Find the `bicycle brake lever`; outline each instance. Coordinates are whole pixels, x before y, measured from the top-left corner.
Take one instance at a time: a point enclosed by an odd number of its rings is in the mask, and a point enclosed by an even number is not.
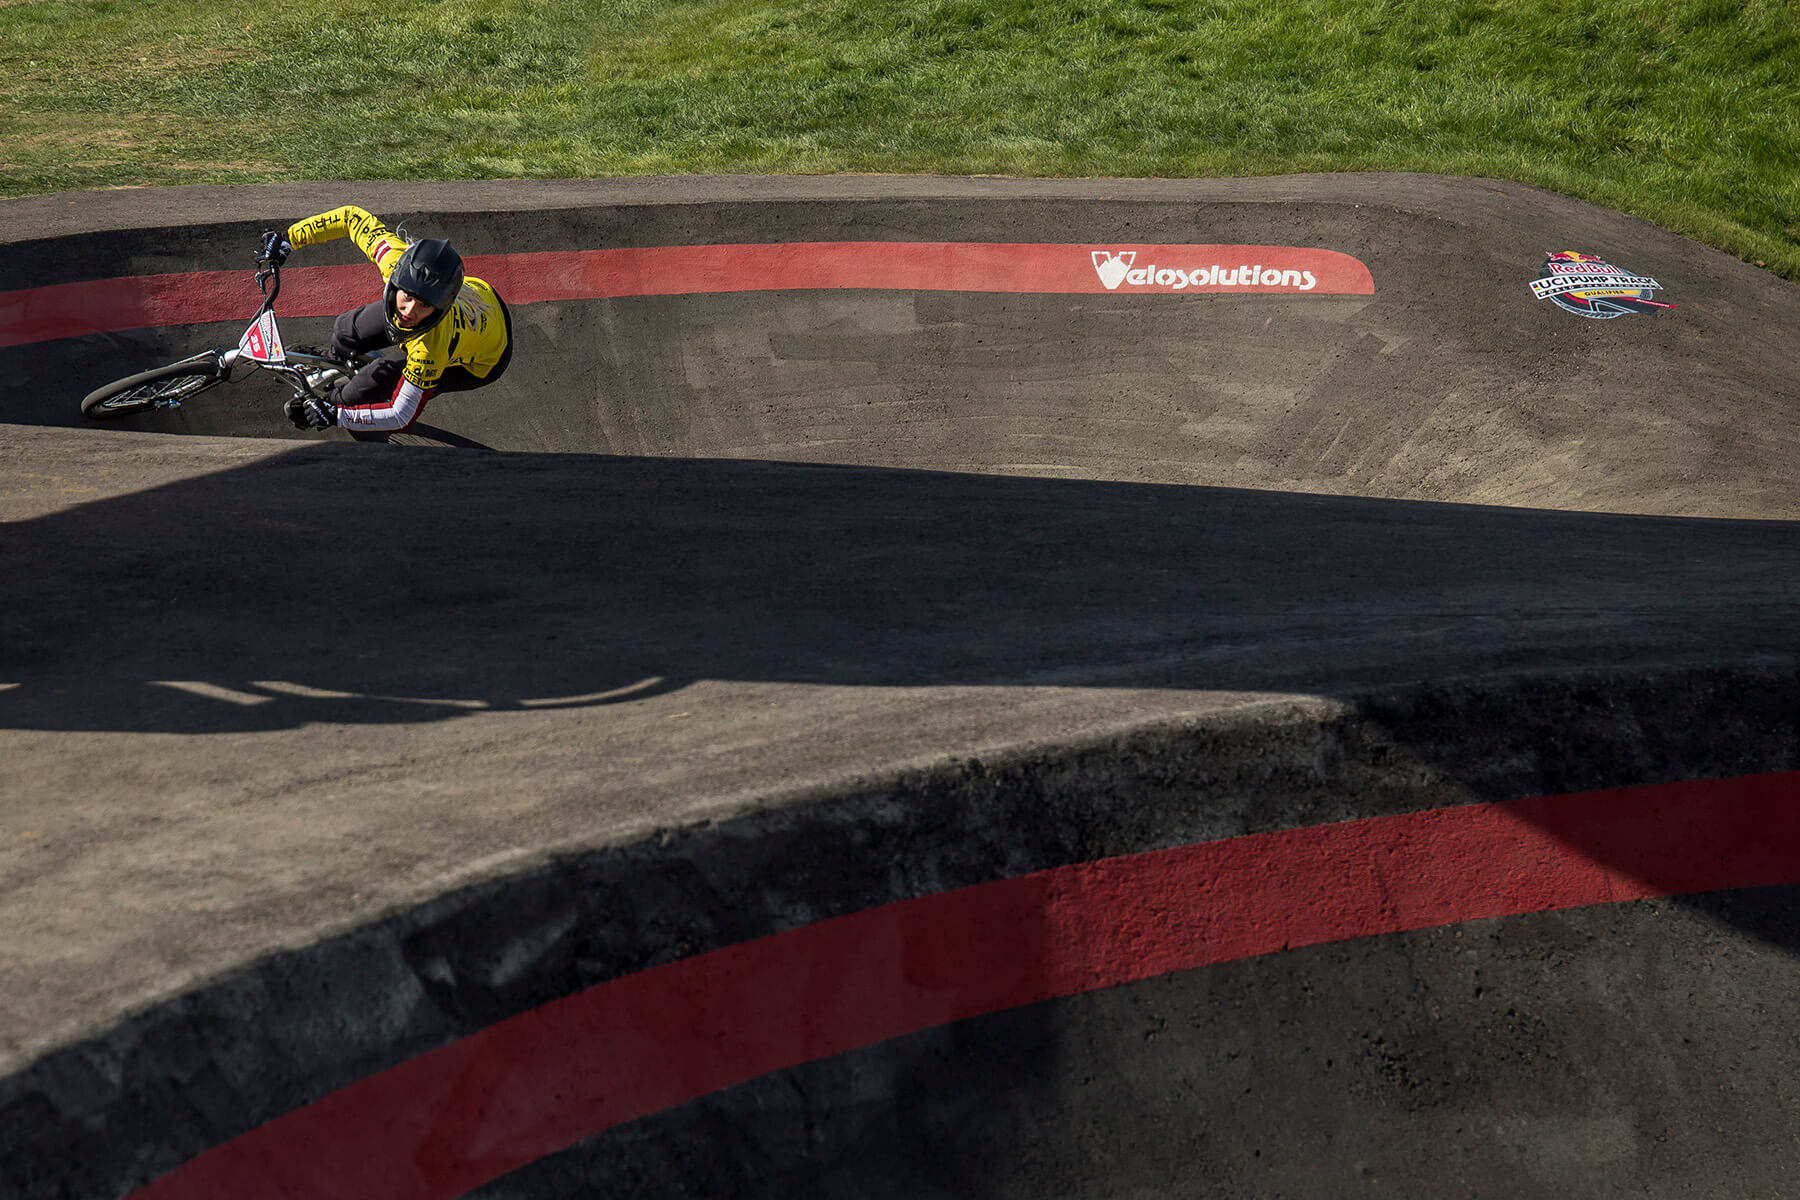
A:
[[[256,274],[256,280],[261,291],[265,298],[259,314],[271,310],[280,289],[280,268],[278,263],[271,259],[258,259],[262,267]],[[268,281],[274,279],[274,287],[271,291]]]

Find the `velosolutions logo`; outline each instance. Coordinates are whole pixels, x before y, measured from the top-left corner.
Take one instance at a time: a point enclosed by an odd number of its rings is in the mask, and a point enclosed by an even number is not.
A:
[[[1283,269],[1258,263],[1212,264],[1178,267],[1149,263],[1142,267],[1136,266],[1137,250],[1095,250],[1090,253],[1094,267],[1107,291],[1115,291],[1123,286],[1167,288],[1176,291],[1200,288],[1215,290],[1239,288],[1281,289],[1298,292],[1309,292],[1318,285],[1313,271],[1302,269]]]

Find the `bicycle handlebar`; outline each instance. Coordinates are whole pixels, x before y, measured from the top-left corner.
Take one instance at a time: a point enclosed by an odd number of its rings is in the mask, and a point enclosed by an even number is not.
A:
[[[265,298],[258,317],[272,308],[280,289],[280,268],[291,248],[282,230],[268,229],[262,233],[256,261],[259,269],[255,278]],[[272,278],[274,282],[274,291],[270,290],[268,281]]]
[[[272,309],[280,289],[280,261],[273,259],[258,258],[259,269],[256,274],[256,281],[265,298],[257,316]],[[273,290],[270,289],[270,279],[273,279]]]

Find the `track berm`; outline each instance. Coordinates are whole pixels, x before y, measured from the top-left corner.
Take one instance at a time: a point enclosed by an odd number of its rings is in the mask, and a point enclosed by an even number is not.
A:
[[[0,1193],[37,1198],[757,1196],[1772,1196],[1795,1177],[1800,959],[1800,675],[1796,671],[1800,314],[1792,284],[1636,220],[1516,184],[1353,174],[1191,182],[838,178],[180,187],[0,203],[0,956]],[[75,402],[98,382],[236,338],[256,306],[249,261],[260,231],[348,201],[458,246],[514,300],[516,360],[494,388],[433,399],[420,426],[383,444],[293,434],[267,381],[234,382],[179,409],[83,428]],[[1589,321],[1531,293],[1547,253],[1571,249],[1655,279],[1670,310]],[[356,254],[346,244],[297,254],[288,340],[320,342]],[[1292,253],[1368,275],[1246,292]],[[1144,281],[1108,285],[1102,263],[1129,252]]]

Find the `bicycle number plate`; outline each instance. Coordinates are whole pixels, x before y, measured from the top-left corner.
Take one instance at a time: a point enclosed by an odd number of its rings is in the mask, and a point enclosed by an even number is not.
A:
[[[253,360],[260,362],[277,362],[285,359],[285,353],[273,311],[265,312],[247,329],[240,342],[239,349]]]

